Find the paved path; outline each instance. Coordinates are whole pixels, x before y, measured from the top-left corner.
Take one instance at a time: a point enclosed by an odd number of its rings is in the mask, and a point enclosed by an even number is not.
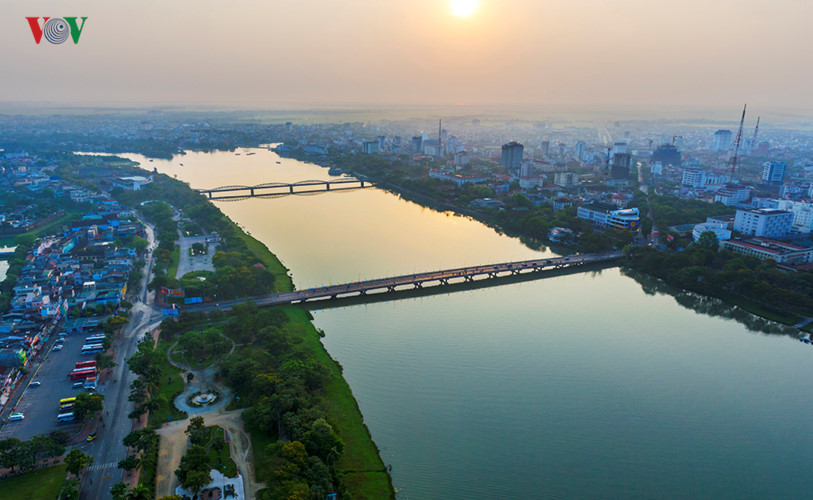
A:
[[[204,255],[199,255],[193,257],[189,255],[189,250],[194,243],[201,243],[207,245],[206,240],[207,236],[197,236],[189,237],[179,236],[177,241],[180,248],[180,260],[175,277],[179,279],[187,273],[197,271],[215,271],[212,259],[217,247],[215,243],[207,244],[208,252]]]

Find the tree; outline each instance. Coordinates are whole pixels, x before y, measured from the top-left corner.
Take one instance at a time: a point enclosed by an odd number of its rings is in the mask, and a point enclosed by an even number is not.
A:
[[[104,397],[100,394],[91,394],[86,392],[82,392],[77,395],[73,405],[73,409],[74,417],[78,420],[84,420],[94,413],[103,409],[103,401]]]
[[[703,231],[697,241],[698,246],[710,250],[717,251],[719,247],[719,243],[716,234],[712,231]]]
[[[21,441],[16,438],[8,438],[0,440],[0,464],[5,468],[9,468],[13,470],[19,465],[19,448]]]
[[[179,466],[175,473],[179,480],[183,488],[192,490],[196,495],[200,488],[211,482],[209,458],[207,451],[203,446],[193,444],[181,459]]]
[[[201,489],[212,481],[210,470],[197,470],[189,472],[185,482],[181,482],[182,487],[191,491],[196,496]]]
[[[117,467],[123,470],[132,470],[138,468],[141,462],[139,458],[134,455],[129,455],[123,459],[118,462]]]
[[[187,427],[185,431],[189,438],[192,445],[204,445],[207,439],[207,433],[204,418],[199,416],[190,419],[190,423]]]
[[[113,500],[123,500],[128,489],[126,484],[122,482],[118,482],[112,487],[110,491],[113,498]]]
[[[135,430],[131,431],[128,435],[124,437],[122,441],[124,445],[140,451],[146,451],[155,441],[158,437],[154,429],[146,428],[145,429]]]
[[[309,454],[317,456],[326,461],[328,456],[332,451],[340,455],[344,449],[344,444],[340,437],[337,435],[331,425],[324,419],[320,418],[315,421],[307,432],[302,436],[302,442],[305,446]]]
[[[97,367],[101,370],[112,368],[116,366],[116,364],[112,355],[104,353],[97,353],[96,358]]]
[[[78,449],[73,449],[66,455],[65,461],[68,471],[73,474],[78,476],[80,471],[85,468],[85,466],[92,464],[94,460],[94,458],[86,454],[82,451]]]
[[[79,482],[77,478],[72,478],[65,481],[59,495],[59,500],[78,500],[79,496]]]
[[[56,444],[63,446],[67,445],[70,440],[70,434],[63,430],[53,430],[48,435],[52,440]]]
[[[133,488],[127,491],[124,496],[124,500],[152,500],[153,496],[149,488],[143,483],[139,483]]]

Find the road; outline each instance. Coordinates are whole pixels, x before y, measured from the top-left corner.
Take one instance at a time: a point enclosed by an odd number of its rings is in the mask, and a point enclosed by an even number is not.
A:
[[[82,484],[80,498],[84,500],[111,500],[110,487],[122,480],[123,472],[117,468],[117,463],[127,456],[127,449],[122,443],[123,438],[132,430],[132,420],[127,417],[132,408],[132,403],[128,401],[129,387],[136,376],[127,367],[126,360],[136,351],[138,338],[143,336],[144,332],[159,325],[162,318],[159,310],[152,305],[154,296],[146,290],[152,273],[152,252],[156,245],[154,230],[147,224],[147,234],[149,243],[146,269],[140,285],[140,301],[134,304],[130,317],[130,322],[115,345],[116,351],[116,366],[109,381],[104,402],[105,412],[102,418],[103,426],[98,429],[98,436],[96,440],[79,446],[83,451],[94,457],[94,464],[88,468]]]
[[[623,256],[622,252],[608,252],[599,254],[587,254],[564,257],[547,258],[477,266],[377,279],[337,285],[237,299],[233,300],[182,306],[184,311],[209,311],[214,309],[229,310],[234,306],[250,300],[261,306],[288,304],[326,298],[335,298],[340,295],[349,296],[353,294],[363,295],[372,290],[381,290],[394,291],[397,286],[411,285],[420,288],[426,283],[433,282],[448,284],[449,280],[458,279],[472,280],[477,276],[497,277],[500,272],[513,274],[528,273],[540,270],[615,260]]]

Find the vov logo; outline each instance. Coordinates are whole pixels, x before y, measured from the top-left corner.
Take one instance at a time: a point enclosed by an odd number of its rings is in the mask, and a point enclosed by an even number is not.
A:
[[[77,22],[77,17],[52,18],[48,17],[26,17],[31,29],[36,44],[40,44],[43,37],[52,44],[61,44],[67,40],[70,35],[75,45],[77,44],[81,35],[87,17],[81,17],[81,27]],[[42,18],[42,23],[39,22]]]

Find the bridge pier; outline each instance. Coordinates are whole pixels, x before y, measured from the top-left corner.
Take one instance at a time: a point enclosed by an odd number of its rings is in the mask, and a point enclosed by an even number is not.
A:
[[[367,290],[360,290],[359,292],[359,296],[363,296],[367,295]]]
[[[444,285],[448,285],[449,284],[449,280],[444,278],[442,278],[439,280],[440,284]]]
[[[326,190],[329,191],[330,189],[330,183],[328,182],[325,183],[326,187]]]
[[[255,193],[254,188],[251,188],[250,190],[250,194],[253,198],[255,195]]]
[[[421,289],[422,287],[422,283],[420,282],[416,282],[415,281],[414,286],[417,289]]]
[[[395,290],[395,286],[388,286],[387,289],[388,292],[394,292]]]
[[[467,282],[473,282],[474,280],[472,276],[466,275],[468,276],[464,276],[464,280]]]
[[[497,277],[497,273],[495,272],[488,272],[489,279],[490,278],[495,278]]]
[[[363,189],[365,186],[365,181],[361,180],[360,183],[360,185]]]
[[[294,187],[293,185],[289,185],[289,193],[293,194],[294,192]]]
[[[208,198],[211,199],[212,199],[213,195],[211,191],[209,191],[208,194]]]

